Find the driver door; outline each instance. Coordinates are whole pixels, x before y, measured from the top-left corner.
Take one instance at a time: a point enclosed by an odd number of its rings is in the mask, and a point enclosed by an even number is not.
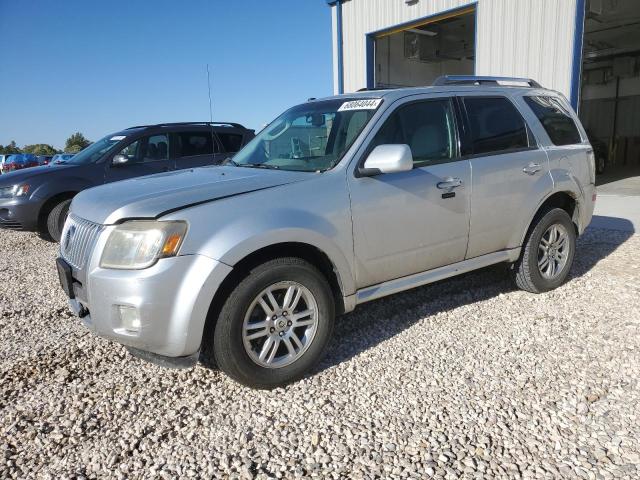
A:
[[[400,105],[387,118],[369,143],[360,164],[376,146],[387,144],[406,144],[411,148],[414,164],[413,170],[366,177],[349,176],[352,210],[357,287],[361,288],[462,261],[465,257],[468,242],[471,174],[469,161],[460,159],[453,101],[448,97],[435,98],[431,96],[418,100],[413,99]]]
[[[124,155],[129,159],[126,163],[115,165],[110,163],[105,176],[105,183],[169,171],[173,169],[172,161],[169,158],[169,139],[167,134],[158,134],[149,136],[142,137],[129,144],[115,155]]]

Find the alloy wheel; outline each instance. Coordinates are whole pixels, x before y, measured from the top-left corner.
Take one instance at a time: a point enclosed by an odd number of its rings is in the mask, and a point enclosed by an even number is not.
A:
[[[279,368],[289,365],[294,362],[307,351],[312,342],[316,332],[319,314],[317,303],[314,297],[308,289],[301,284],[291,281],[282,281],[268,287],[258,294],[249,307],[245,316],[242,330],[243,342],[245,350],[253,362],[265,368]]]
[[[545,232],[542,236],[538,248],[538,268],[542,276],[547,279],[552,280],[556,278],[560,275],[568,261],[570,250],[569,234],[564,225],[560,224],[552,224]]]

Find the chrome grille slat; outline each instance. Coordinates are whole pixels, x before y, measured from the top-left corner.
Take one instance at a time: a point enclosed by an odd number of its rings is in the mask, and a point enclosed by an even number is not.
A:
[[[78,217],[71,214],[66,221],[61,238],[60,249],[62,258],[74,268],[79,270],[85,266],[88,255],[97,237],[102,230],[103,226]]]
[[[76,248],[75,250],[77,253],[82,252],[84,252],[86,248],[86,240],[89,233],[89,229],[87,228],[82,228],[84,229],[80,229],[80,235],[76,244]]]

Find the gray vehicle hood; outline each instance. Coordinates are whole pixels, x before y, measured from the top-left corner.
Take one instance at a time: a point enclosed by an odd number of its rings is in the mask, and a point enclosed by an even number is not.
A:
[[[46,180],[53,177],[55,175],[63,176],[69,174],[79,167],[75,165],[59,164],[61,165],[53,165],[31,167],[5,173],[0,176],[0,187],[8,186],[18,184],[36,179],[41,180]]]
[[[216,200],[299,181],[313,177],[313,173],[226,166],[216,166],[184,170],[141,177],[112,183],[82,191],[74,198],[71,208],[72,213],[91,222],[108,225],[129,218],[156,218],[181,209]]]

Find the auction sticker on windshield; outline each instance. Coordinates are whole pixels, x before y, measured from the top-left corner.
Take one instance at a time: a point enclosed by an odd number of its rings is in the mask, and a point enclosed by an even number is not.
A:
[[[382,101],[382,99],[364,99],[360,100],[355,100],[346,102],[342,104],[338,110],[338,112],[348,111],[355,110],[374,110],[378,108]]]

